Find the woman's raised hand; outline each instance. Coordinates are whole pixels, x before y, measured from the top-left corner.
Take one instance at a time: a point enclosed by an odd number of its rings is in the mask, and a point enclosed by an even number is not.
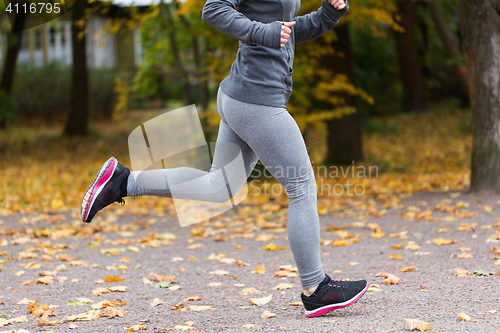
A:
[[[282,23],[281,32],[281,48],[283,48],[287,42],[290,35],[292,31],[290,28],[291,27],[297,23],[294,21],[290,22],[286,22],[278,21]]]
[[[329,3],[337,9],[339,10],[343,9],[346,5],[344,0],[328,0]]]

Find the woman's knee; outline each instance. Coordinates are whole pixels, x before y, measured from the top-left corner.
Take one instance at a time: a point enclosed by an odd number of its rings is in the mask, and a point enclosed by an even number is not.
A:
[[[285,186],[285,190],[289,199],[303,198],[308,199],[316,199],[317,195],[317,188],[313,172],[312,173],[312,169],[311,172],[301,176],[296,177],[292,179],[288,180]]]

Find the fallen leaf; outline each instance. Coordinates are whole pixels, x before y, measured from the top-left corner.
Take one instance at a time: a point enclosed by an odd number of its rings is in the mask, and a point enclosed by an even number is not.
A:
[[[389,273],[379,272],[381,273],[376,274],[375,277],[383,277],[387,278],[383,281],[383,284],[389,284],[387,285],[393,284],[397,284],[401,278],[400,278],[393,274]]]
[[[228,240],[228,237],[220,234],[214,238],[213,241],[217,242],[226,241]]]
[[[122,277],[116,276],[112,276],[110,275],[104,278],[105,283],[106,282],[117,282],[124,281],[124,278]]]
[[[30,263],[26,263],[24,266],[25,269],[37,269],[42,267],[44,265],[40,264],[39,264],[35,262],[28,262]]]
[[[88,312],[76,315],[70,315],[64,318],[65,320],[72,321],[88,321],[96,319],[102,316],[102,313],[98,310],[89,310]]]
[[[108,293],[111,291],[107,289],[109,288],[97,288],[92,291],[92,292],[94,296],[99,296],[103,294],[104,293]]]
[[[236,257],[235,262],[236,266],[249,266],[249,263],[247,263],[237,258]]]
[[[174,285],[167,288],[170,290],[175,291],[181,289],[181,286],[179,285]]]
[[[380,229],[375,229],[377,230],[371,231],[373,232],[369,235],[373,238],[377,239],[381,238],[385,236],[385,232]]]
[[[147,278],[148,277],[143,277],[142,280],[143,284],[150,285],[148,284],[152,284],[152,281]]]
[[[340,226],[330,225],[327,227],[327,231],[335,231],[345,229],[343,228],[347,227],[347,223],[344,223],[344,224]]]
[[[160,282],[156,283],[154,287],[155,289],[162,288],[168,288],[173,285],[171,284],[173,283],[167,282]]]
[[[42,277],[42,278],[35,280],[34,283],[45,284],[45,285],[54,283],[53,278],[51,277]]]
[[[213,308],[210,306],[202,306],[192,305],[188,307],[190,310],[195,311],[201,311],[210,310],[214,310],[217,308]]]
[[[131,332],[134,331],[145,330],[146,328],[145,326],[141,325],[134,325],[128,328],[123,327],[125,328],[124,329]]]
[[[406,247],[405,245],[405,249],[414,251],[418,251],[421,247],[420,245],[413,243],[409,243]]]
[[[391,253],[389,257],[389,259],[395,260],[399,260],[403,258],[403,255],[401,254],[396,255],[393,253]]]
[[[406,267],[401,267],[399,270],[399,272],[407,272],[407,271],[409,272],[414,270],[415,266],[404,266]]]
[[[278,290],[289,289],[293,287],[293,284],[283,283],[279,283],[279,284],[271,289],[276,290]]]
[[[266,245],[262,248],[265,250],[267,250],[276,251],[281,250],[286,248],[286,245],[281,247],[277,247],[275,243],[270,243]]]
[[[261,265],[257,267],[252,271],[250,272],[253,274],[262,274],[266,273],[266,269],[265,269],[264,265]]]
[[[72,260],[74,261],[70,261],[69,264],[70,266],[74,266],[87,267],[88,265],[89,264],[81,260]]]
[[[483,270],[476,270],[473,272],[475,275],[484,276],[494,275],[496,273],[492,272]]]
[[[94,301],[90,299],[86,298],[76,298],[77,301],[80,302],[87,304],[92,303],[94,303]]]
[[[456,268],[455,268],[454,272],[454,276],[458,276],[461,277],[466,276],[471,274],[471,273],[464,269]]]
[[[153,272],[152,272],[149,274],[155,278],[157,282],[173,282],[175,281],[175,277],[170,275],[166,276],[164,276],[157,274]]]
[[[127,286],[115,286],[113,287],[109,287],[108,289],[112,292],[123,292],[127,291]]]
[[[383,291],[383,289],[380,289],[378,284],[373,284],[371,285],[367,288],[368,293],[369,292],[374,292]]]
[[[265,297],[259,298],[249,299],[250,303],[260,306],[260,305],[264,305],[270,302],[272,298],[272,294],[269,295]]]
[[[158,298],[155,298],[150,304],[150,306],[156,306],[161,304],[165,304],[166,303],[162,301]]]
[[[464,312],[461,312],[461,313],[457,315],[460,318],[465,321],[471,321],[471,317]]]
[[[183,300],[184,302],[189,301],[196,301],[201,300],[201,297],[199,296],[192,296],[190,297],[189,297]]]
[[[241,295],[246,296],[244,295],[254,294],[258,294],[260,293],[256,288],[252,287],[250,288],[245,288],[241,291]]]
[[[171,308],[171,311],[184,311],[188,309],[186,308],[185,308],[183,303],[181,302],[179,303],[178,303]]]
[[[186,247],[186,249],[191,250],[200,248],[203,244],[201,243],[196,243],[198,244],[193,244],[189,246]]]
[[[436,238],[438,239],[433,239],[433,242],[438,245],[448,245],[453,243],[457,243],[460,241],[452,239],[448,239]]]
[[[35,301],[25,298],[23,299],[17,303],[15,304],[22,305],[27,305],[31,303],[35,303]]]
[[[485,205],[480,208],[486,212],[490,212],[492,211],[492,207],[488,205]]]
[[[123,309],[118,309],[112,306],[104,308],[104,314],[108,316],[109,319],[116,317],[123,317],[125,314],[125,310]]]
[[[26,316],[23,315],[23,316],[13,318],[8,321],[10,322],[21,323],[26,322],[28,321],[28,317],[27,319]]]
[[[226,275],[230,272],[227,271],[221,270],[217,270],[213,272],[210,272],[210,274],[221,275],[221,276]]]
[[[264,319],[275,317],[276,314],[271,312],[267,310],[266,310],[261,314],[261,318]]]

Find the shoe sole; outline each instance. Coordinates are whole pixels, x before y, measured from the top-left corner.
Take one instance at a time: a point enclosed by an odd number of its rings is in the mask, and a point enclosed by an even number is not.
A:
[[[346,307],[351,305],[353,304],[361,298],[367,290],[368,288],[368,282],[364,289],[360,292],[354,297],[349,300],[345,301],[345,302],[333,304],[321,307],[317,309],[308,311],[309,310],[305,310],[306,316],[309,317],[314,317],[323,315],[333,310]]]
[[[96,177],[85,193],[82,204],[81,214],[83,222],[90,223],[87,219],[95,200],[105,186],[113,176],[117,165],[118,164],[116,158],[111,157],[102,165],[98,172]]]

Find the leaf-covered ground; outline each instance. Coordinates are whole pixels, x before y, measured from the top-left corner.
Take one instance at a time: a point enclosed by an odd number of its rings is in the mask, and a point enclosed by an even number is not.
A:
[[[61,139],[58,135],[59,128],[22,128],[2,134],[0,144],[2,177],[0,181],[0,284],[0,331],[15,332],[82,332],[140,330],[163,332],[171,330],[211,331],[396,332],[414,327],[439,332],[495,332],[499,329],[500,197],[468,195],[470,136],[460,130],[464,112],[435,115],[398,117],[381,121],[364,138],[366,162],[357,168],[377,166],[379,173],[370,177],[318,177],[318,186],[344,188],[343,195],[321,194],[318,203],[321,219],[323,264],[326,273],[337,279],[367,279],[371,285],[368,293],[354,305],[319,318],[304,318],[300,298],[301,289],[286,235],[286,198],[282,195],[249,195],[241,205],[209,221],[180,228],[171,200],[162,198],[129,198],[125,207],[117,205],[99,214],[91,224],[80,223],[78,210],[82,194],[104,160],[112,154],[127,165],[126,137],[129,131],[152,115],[135,115],[119,126],[102,123],[93,128],[94,135],[86,139]],[[355,184],[363,184],[364,195],[348,195]]]

